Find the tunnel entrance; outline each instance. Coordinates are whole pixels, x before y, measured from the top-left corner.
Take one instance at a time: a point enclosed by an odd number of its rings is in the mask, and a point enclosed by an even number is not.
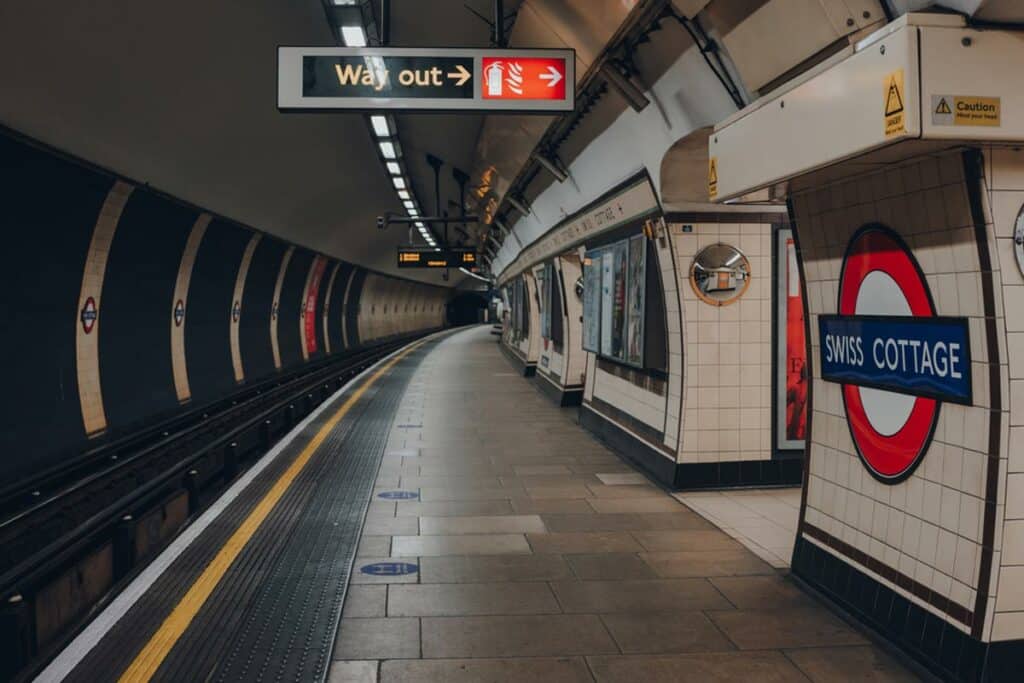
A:
[[[448,323],[453,326],[469,325],[486,322],[487,316],[488,299],[485,292],[461,292],[449,301],[447,309]]]

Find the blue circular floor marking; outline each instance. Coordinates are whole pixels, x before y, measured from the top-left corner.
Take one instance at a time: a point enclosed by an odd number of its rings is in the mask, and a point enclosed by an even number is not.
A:
[[[373,576],[401,576],[416,573],[419,565],[406,562],[379,562],[360,567],[361,573]]]
[[[378,494],[379,498],[390,500],[409,500],[419,498],[419,493],[415,491],[386,491]]]

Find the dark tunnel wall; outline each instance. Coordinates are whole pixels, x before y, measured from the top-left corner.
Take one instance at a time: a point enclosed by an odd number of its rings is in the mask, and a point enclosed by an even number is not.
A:
[[[196,257],[189,288],[185,335],[186,357],[193,401],[200,403],[211,401],[230,391],[235,386],[229,340],[230,312],[232,308],[235,279],[250,232],[226,221],[213,219],[204,235]]]
[[[0,225],[9,253],[0,281],[11,309],[0,343],[8,391],[0,431],[0,476],[6,482],[57,466],[110,438],[186,409],[220,399],[244,385],[275,375],[271,318],[275,289],[287,243],[188,205],[27,140],[0,129]],[[327,287],[336,261],[294,247],[280,295],[277,335],[283,370],[303,365],[303,347],[311,360],[325,357],[324,308],[332,356],[352,347],[380,342],[383,338],[358,339],[360,298],[367,270],[341,262],[327,305]],[[431,317],[398,316],[392,329],[401,334],[443,327],[441,312]],[[443,304],[449,290],[418,283],[413,285],[424,299]],[[324,266],[319,282],[310,278],[313,263]],[[306,296],[315,317],[303,326]],[[304,348],[300,336],[313,330]]]
[[[284,243],[269,237],[263,237],[255,248],[243,292],[244,310],[240,311],[239,331],[240,349],[246,373],[255,376],[264,376],[275,371],[270,334],[270,325],[273,296],[280,265],[287,248]]]
[[[296,249],[288,266],[282,288],[278,312],[278,323],[277,327],[282,367],[287,368],[300,364],[302,360],[300,345],[300,313],[305,282],[314,257],[313,253],[302,249]]]
[[[7,388],[0,439],[0,472],[23,468],[32,460],[21,454],[27,449],[39,450],[41,438],[65,445],[84,438],[77,388],[75,332],[78,324],[78,299],[85,259],[95,221],[114,179],[93,173],[86,169],[37,152],[5,136],[0,136],[0,200],[4,242],[9,252],[5,268],[0,269],[4,298],[11,310],[6,311],[8,324],[0,338]],[[56,188],[61,188],[61,202],[52,201]]]
[[[329,309],[331,313],[328,319],[328,332],[331,342],[331,350],[337,352],[345,349],[345,345],[343,332],[344,318],[343,312],[346,292],[353,269],[352,265],[345,263],[340,263],[329,301]]]
[[[108,419],[112,424],[131,425],[149,416],[172,410],[178,403],[174,388],[168,315],[174,305],[173,293],[182,252],[191,229],[199,213],[181,205],[172,204],[150,192],[136,190],[127,202],[111,247],[104,285],[103,309],[104,319],[99,360]]]

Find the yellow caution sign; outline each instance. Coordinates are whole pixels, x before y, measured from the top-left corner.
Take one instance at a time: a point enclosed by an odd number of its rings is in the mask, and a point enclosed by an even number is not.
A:
[[[717,183],[718,185],[717,161],[717,157],[710,157],[709,161],[708,178],[708,195],[710,199],[716,199],[718,192]]]
[[[886,139],[906,134],[904,73],[903,69],[899,69],[886,76],[883,89],[884,105],[884,130]]]
[[[1001,125],[1001,99],[997,97],[963,96],[945,95],[932,95],[932,124],[938,126],[976,126],[997,127]]]

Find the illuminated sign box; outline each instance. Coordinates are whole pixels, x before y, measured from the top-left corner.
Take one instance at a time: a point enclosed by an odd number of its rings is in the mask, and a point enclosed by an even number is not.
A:
[[[473,269],[477,263],[477,254],[472,248],[454,248],[437,250],[432,247],[414,247],[399,247],[397,254],[397,264],[399,268],[462,268]]]
[[[475,49],[296,47],[278,47],[278,109],[284,111],[376,110],[384,109],[504,111],[549,113],[573,111],[575,104],[575,51],[570,49]]]

